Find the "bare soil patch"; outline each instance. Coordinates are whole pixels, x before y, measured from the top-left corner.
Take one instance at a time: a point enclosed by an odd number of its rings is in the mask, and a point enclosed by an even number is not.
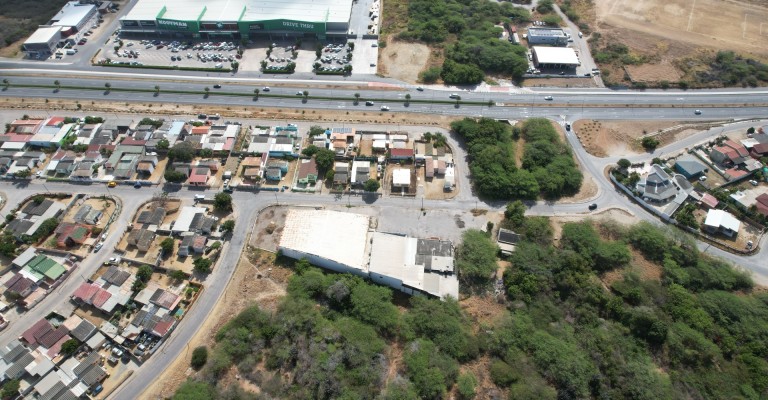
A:
[[[609,155],[620,156],[636,154],[641,154],[643,151],[638,142],[643,135],[682,124],[680,122],[670,121],[613,121],[579,120],[573,124],[573,128],[583,147],[591,154],[598,157],[605,157]],[[658,139],[664,144],[675,140],[675,135],[665,138],[660,135]]]
[[[593,87],[598,87],[593,78],[530,78],[523,81],[523,87],[580,87],[584,88]]]
[[[386,76],[407,82],[415,83],[420,72],[425,69],[429,61],[431,53],[430,49],[427,45],[420,43],[412,43],[395,40],[391,36],[386,40],[387,46],[379,50],[379,73]]]
[[[630,65],[625,67],[631,81],[634,82],[643,82],[647,83],[652,82],[660,82],[664,81],[671,82],[677,82],[681,80],[683,76],[681,72],[673,65],[667,61],[659,63],[638,65]]]

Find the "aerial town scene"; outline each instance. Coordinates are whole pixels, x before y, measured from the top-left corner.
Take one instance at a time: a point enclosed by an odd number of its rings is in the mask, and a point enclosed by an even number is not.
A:
[[[5,0],[0,3],[0,367],[0,399],[49,400],[367,399],[376,400],[767,399],[768,395],[768,59],[768,0]]]

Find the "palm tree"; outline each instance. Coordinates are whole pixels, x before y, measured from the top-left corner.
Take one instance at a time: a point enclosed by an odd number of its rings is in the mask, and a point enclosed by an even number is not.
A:
[[[360,95],[361,97],[360,93],[356,93],[354,94],[355,100],[355,104],[358,104],[359,103]]]
[[[204,86],[205,96],[207,98],[209,96],[210,88],[206,86],[205,88]]]
[[[405,105],[408,106],[410,104],[411,96],[410,94],[406,94],[405,97],[406,102]]]
[[[4,83],[6,90],[9,87],[10,83],[11,82],[7,79],[3,79],[3,85]]]
[[[303,92],[304,100],[307,100],[309,94],[308,90],[304,90]]]
[[[155,93],[157,96],[160,92],[160,87],[159,85],[155,85],[155,87],[154,85]]]
[[[261,90],[257,88],[256,87],[253,91],[255,99],[256,100],[258,100],[260,91]]]
[[[57,93],[60,89],[61,84],[59,80],[55,80],[54,83],[54,84],[56,87],[56,88]]]
[[[456,96],[455,98],[456,102],[455,107],[458,108],[460,104],[461,98],[461,96]]]
[[[111,83],[107,82],[106,82],[104,86],[105,86],[107,92],[109,92],[111,88]]]
[[[489,108],[495,105],[495,102],[492,100],[488,100],[488,103],[487,104]]]

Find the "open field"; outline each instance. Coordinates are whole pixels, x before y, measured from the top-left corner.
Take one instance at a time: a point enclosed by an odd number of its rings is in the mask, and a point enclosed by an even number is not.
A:
[[[602,24],[620,28],[625,28],[670,40],[682,42],[697,46],[750,53],[763,58],[768,57],[768,27],[765,22],[768,17],[768,9],[761,5],[744,2],[719,0],[595,0],[597,20]]]
[[[428,60],[430,56],[430,48],[424,44],[418,43],[411,43],[393,40],[391,37],[387,41],[387,46],[381,49],[379,57],[379,72],[385,76],[408,82],[416,82],[418,75],[427,65]]]

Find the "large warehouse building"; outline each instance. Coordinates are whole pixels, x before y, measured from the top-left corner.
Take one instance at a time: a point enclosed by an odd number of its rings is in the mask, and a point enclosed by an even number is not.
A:
[[[342,36],[348,33],[353,0],[157,0],[139,0],[128,14],[120,19],[122,32],[128,34],[140,34],[148,36],[166,36],[184,38],[198,38],[216,40],[249,39],[261,36],[272,37],[278,36],[289,37],[309,36],[324,39],[328,36]]]
[[[411,295],[426,295],[440,298],[459,297],[459,285],[454,264],[454,250],[451,242],[437,239],[419,239],[396,234],[371,231],[371,218],[365,215],[325,210],[303,209],[290,209],[287,214],[279,246],[283,255],[296,259],[305,258],[314,265],[337,272],[354,274]]]
[[[539,68],[544,69],[574,69],[580,65],[581,63],[573,48],[549,47],[535,46],[532,50],[535,65]]]

